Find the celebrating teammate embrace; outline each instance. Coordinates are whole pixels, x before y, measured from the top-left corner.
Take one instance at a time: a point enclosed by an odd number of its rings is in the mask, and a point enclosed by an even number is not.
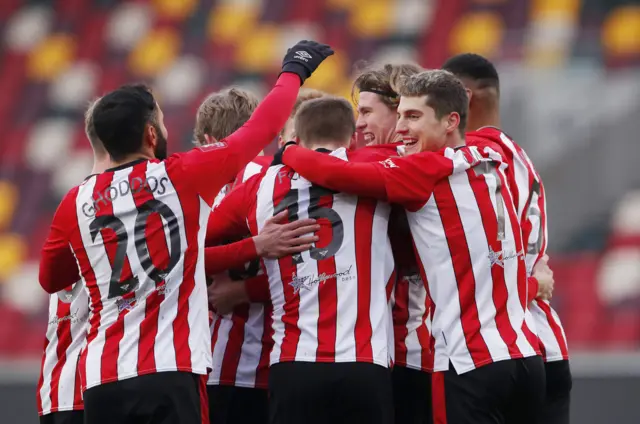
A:
[[[92,113],[95,129],[111,159],[110,169],[88,179],[65,196],[56,213],[42,253],[40,284],[51,294],[82,279],[91,300],[87,345],[81,356],[86,421],[90,423],[144,421],[161,419],[167,423],[200,423],[207,410],[203,392],[204,378],[211,365],[211,348],[209,334],[203,246],[206,225],[214,198],[223,187],[276,136],[289,116],[300,86],[332,51],[328,46],[303,40],[287,52],[277,84],[245,125],[225,140],[166,158],[166,131],[162,112],[151,91],[142,86],[126,86],[104,95]]]

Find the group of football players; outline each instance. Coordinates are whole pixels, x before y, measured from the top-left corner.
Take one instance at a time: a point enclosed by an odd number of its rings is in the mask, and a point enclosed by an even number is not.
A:
[[[163,113],[148,86],[126,85],[95,99],[85,114],[85,131],[95,153],[93,173],[64,197],[55,215],[41,256],[40,283],[51,295],[47,333],[37,397],[41,423],[395,423],[400,424],[569,423],[571,379],[566,339],[558,317],[549,304],[555,282],[546,257],[547,231],[544,185],[524,150],[500,129],[499,76],[491,61],[472,53],[453,57],[437,70],[425,70],[414,64],[384,64],[361,68],[352,88],[357,115],[348,100],[300,87],[332,52],[330,46],[304,40],[287,50],[277,84],[261,102],[250,92],[234,86],[209,95],[196,113],[193,150],[168,156]],[[271,158],[260,152],[277,137],[279,151]]]

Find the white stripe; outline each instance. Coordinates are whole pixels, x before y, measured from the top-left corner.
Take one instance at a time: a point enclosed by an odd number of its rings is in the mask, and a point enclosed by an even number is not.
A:
[[[279,362],[281,351],[282,342],[284,337],[284,325],[282,321],[282,317],[284,313],[284,296],[280,271],[278,260],[272,260],[264,259],[263,261],[267,273],[273,310],[272,314],[273,320],[272,324],[274,344],[270,356],[270,365]],[[262,230],[265,221],[273,215],[273,193],[277,174],[284,166],[275,166],[269,168],[265,176],[262,180],[257,194],[256,207],[256,222],[258,233]]]
[[[523,309],[518,288],[518,267],[525,266],[524,260],[514,258],[503,261],[504,275],[506,287],[508,293],[507,300],[507,309],[509,321],[513,329],[516,333],[516,345],[525,358],[536,354],[535,347],[530,344],[523,331],[523,327],[525,320],[525,309]],[[519,222],[513,223],[507,209],[508,205],[505,202],[504,218],[505,216],[505,233],[509,239],[509,244],[503,243],[503,252],[506,256],[508,253],[516,253],[516,247],[514,230],[520,231]],[[489,191],[494,209],[498,206],[495,197],[495,185],[489,189]],[[531,322],[527,325],[529,330],[536,334],[536,330],[535,323]],[[506,177],[502,171],[498,171],[505,181]],[[485,179],[492,179],[493,176],[485,175]],[[519,255],[522,250],[517,252]]]
[[[388,334],[388,322],[392,319],[389,315],[390,310],[387,303],[386,286],[393,272],[394,262],[388,232],[390,205],[378,201],[374,214],[372,229],[371,256],[371,288],[369,316],[372,329],[372,338],[371,342],[374,362],[386,367],[389,362],[388,339],[393,336]]]
[[[100,316],[100,324],[97,335],[87,348],[85,376],[87,388],[97,385],[101,383],[101,360],[105,342],[105,329],[112,324],[117,316],[117,308],[114,301],[106,301],[108,293],[111,274],[111,267],[100,232],[96,236],[95,243],[91,238],[89,226],[94,217],[86,217],[82,211],[82,206],[85,202],[91,204],[93,200],[93,192],[96,182],[96,177],[92,177],[79,187],[76,203],[76,208],[79,230],[87,257],[95,276],[100,299],[103,306]],[[90,321],[95,311],[91,310]]]
[[[357,265],[355,251],[355,222],[357,202],[357,197],[341,194],[335,194],[332,209],[338,213],[342,220],[344,233],[343,243],[334,257],[336,266],[336,273],[349,272],[348,281],[336,281],[337,291],[337,313],[336,320],[338,324],[336,330],[336,360],[352,362],[356,360],[356,343],[354,329],[339,323],[348,323],[355,322],[358,310],[357,299],[358,278],[359,272]]]
[[[303,288],[299,292],[299,310],[298,326],[300,333],[295,359],[297,361],[315,361],[318,344],[319,296],[320,284],[312,284],[308,290]],[[309,191],[310,183],[301,177],[291,182],[292,189],[298,189],[298,220],[308,219],[308,212],[310,201],[310,196]],[[309,250],[302,253],[303,262],[297,265],[296,275],[300,278],[316,279],[319,274],[317,261],[311,259]]]
[[[118,379],[137,375],[137,366],[140,337],[140,326],[145,314],[145,299],[153,289],[153,283],[144,272],[136,251],[135,242],[136,236],[135,232],[137,213],[137,208],[130,189],[127,194],[119,196],[112,201],[113,215],[122,221],[127,232],[126,258],[128,258],[132,271],[139,281],[139,285],[135,292],[135,306],[126,313],[123,324],[123,336],[119,343],[117,366]],[[128,182],[129,176],[133,170],[132,166],[124,169],[114,172],[111,187],[119,187],[120,182]]]
[[[199,198],[200,209],[199,212],[199,226],[197,242],[198,253],[194,276],[195,285],[189,299],[189,311],[188,316],[189,330],[188,340],[191,354],[192,372],[196,374],[201,374],[206,375],[212,363],[212,355],[209,336],[208,319],[208,303],[206,279],[205,272],[204,247],[208,221],[211,211],[211,207],[201,198]]]
[[[489,255],[488,242],[494,235],[485,235],[481,213],[477,205],[475,195],[470,183],[468,173],[462,173],[450,177],[450,184],[458,209],[470,255],[471,255],[473,277],[475,281],[475,298],[480,324],[480,332],[486,344],[490,354],[494,360],[509,357],[509,351],[499,332],[495,319],[496,315],[496,310],[493,299],[493,280],[491,272],[491,265],[488,259]],[[484,177],[487,184],[494,210],[496,210],[495,196],[497,183],[495,177],[491,174],[485,174]],[[512,237],[502,243],[504,252],[512,252],[515,248]]]
[[[249,311],[247,321],[244,327],[244,334],[236,376],[236,386],[243,387],[255,387],[256,373],[261,357],[263,347],[262,342],[262,338],[264,330],[264,305],[253,303],[249,307]]]
[[[42,409],[45,414],[49,412],[51,408],[51,390],[52,372],[54,367],[57,362],[57,345],[58,341],[57,336],[57,325],[53,324],[48,324],[45,338],[46,337],[49,342],[44,352],[45,358],[42,367],[43,382],[39,392],[39,394],[42,404]],[[57,314],[58,298],[57,294],[50,295],[48,316],[49,322],[57,318]]]
[[[430,291],[435,307],[432,325],[433,338],[435,338],[434,371],[443,371],[449,369],[449,358],[453,362],[456,369],[473,367],[473,361],[467,349],[460,319],[460,306],[457,282],[443,226],[434,196],[432,196],[423,208],[416,212],[406,211],[412,235],[426,274]]]
[[[219,320],[220,324],[218,330],[218,334],[215,345],[213,348],[215,355],[212,364],[212,370],[209,376],[208,384],[218,384],[220,381],[220,377],[222,370],[223,361],[227,346],[229,337],[229,333],[233,325],[233,323],[229,316],[222,316],[214,314],[215,319]]]
[[[407,352],[406,367],[419,370],[422,368],[422,354],[423,348],[418,337],[418,330],[425,324],[426,306],[425,304],[427,296],[426,288],[424,287],[424,283],[420,280],[419,284],[409,281],[405,281],[400,284],[408,284],[408,319],[406,325],[408,333],[405,341]]]
[[[241,182],[245,182],[251,177],[261,172],[262,168],[262,166],[254,162],[249,162],[251,163],[248,163],[244,170]]]

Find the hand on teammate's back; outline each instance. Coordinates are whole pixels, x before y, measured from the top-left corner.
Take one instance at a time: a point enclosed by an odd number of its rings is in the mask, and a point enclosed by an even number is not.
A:
[[[548,265],[549,256],[544,255],[533,268],[533,275],[538,281],[538,292],[536,297],[544,300],[548,300],[552,298],[555,280],[554,282],[553,272]]]
[[[234,281],[225,273],[216,274],[212,279],[212,283],[207,290],[209,304],[215,312],[221,315],[231,313],[235,307],[241,304],[250,302],[244,285],[241,281]]]
[[[284,57],[282,67],[282,72],[289,72],[297,74],[301,80],[301,85],[305,82],[326,58],[334,54],[334,52],[329,45],[318,43],[314,41],[302,40],[289,49]]]
[[[258,255],[262,257],[274,259],[308,250],[312,247],[312,243],[320,239],[312,234],[320,229],[320,225],[316,225],[316,220],[312,219],[303,219],[285,224],[280,223],[288,216],[286,210],[267,220],[259,234],[253,238]]]

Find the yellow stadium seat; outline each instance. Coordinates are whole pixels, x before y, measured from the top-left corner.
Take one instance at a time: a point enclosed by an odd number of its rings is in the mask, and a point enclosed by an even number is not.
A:
[[[465,15],[455,24],[450,37],[449,47],[452,54],[458,54],[466,52],[473,52],[481,55],[490,57],[498,52],[503,38],[504,28],[504,24],[500,16],[492,12],[478,12]]]
[[[636,55],[640,55],[640,6],[629,6],[616,8],[606,19],[603,26],[602,41],[607,53],[618,56]]]
[[[18,201],[18,190],[14,185],[9,182],[0,180],[0,231],[7,228],[13,217]]]
[[[386,35],[389,31],[392,25],[395,4],[388,0],[370,0],[359,7],[352,8],[350,18],[350,25],[354,33],[361,36],[370,37],[377,37]]]
[[[336,91],[347,77],[346,73],[347,59],[344,53],[338,51],[332,56],[325,60],[314,73],[305,83],[305,86],[329,92],[333,94],[337,94]]]
[[[153,5],[155,10],[159,17],[183,20],[184,19],[192,14],[197,4],[197,0],[153,0]]]
[[[150,77],[155,75],[169,66],[174,61],[180,46],[180,36],[173,30],[169,28],[164,28],[152,31],[145,36],[138,44],[131,53],[129,59],[129,64],[132,70],[137,74],[143,76]]]
[[[212,11],[209,17],[208,30],[209,36],[215,41],[219,43],[234,43],[245,39],[246,35],[251,33],[256,25],[259,11],[254,7],[248,5],[236,6],[229,4],[221,4]]]
[[[256,28],[250,32],[245,34],[243,42],[238,45],[235,54],[236,63],[238,70],[246,72],[264,72],[274,69],[279,65],[280,53],[277,49],[279,42],[279,35],[278,28],[273,25],[265,25]]]
[[[76,46],[75,40],[71,36],[63,34],[54,34],[44,40],[30,52],[28,62],[27,70],[29,77],[37,80],[46,81],[53,80],[69,67],[73,60]]]
[[[552,17],[557,18],[564,18],[573,21],[577,20],[581,4],[581,0],[533,0],[531,4],[531,19],[535,20]]]
[[[24,240],[19,235],[10,233],[8,234],[0,234],[0,280],[5,280],[14,272],[18,269],[19,265],[24,261],[27,254],[27,246]]]

